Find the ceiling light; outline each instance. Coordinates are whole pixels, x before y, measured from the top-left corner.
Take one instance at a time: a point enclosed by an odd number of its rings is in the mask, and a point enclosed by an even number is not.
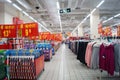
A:
[[[97,9],[98,8],[103,4],[105,0],[103,0],[97,5]]]
[[[24,15],[25,14],[27,16],[29,16],[29,14],[24,11],[22,11]]]
[[[15,4],[12,5],[20,11],[22,11],[22,9],[18,6]]]
[[[12,3],[12,1],[10,0],[6,0],[7,2]]]
[[[116,15],[113,17],[117,17],[120,16],[120,13]]]
[[[106,20],[101,23],[105,23],[109,20]]]
[[[108,21],[112,20],[114,17],[112,17],[108,19]]]
[[[60,8],[59,2],[55,3],[57,4],[57,9],[61,9]]]
[[[96,8],[92,10],[91,13],[91,15],[94,11],[95,13]]]
[[[31,9],[31,8],[25,0],[17,0],[17,2],[25,8],[27,9]]]

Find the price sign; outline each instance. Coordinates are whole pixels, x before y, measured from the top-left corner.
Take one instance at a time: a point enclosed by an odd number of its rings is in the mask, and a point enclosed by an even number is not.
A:
[[[0,25],[0,37],[5,38],[12,38],[16,37],[16,26],[14,25]]]
[[[38,30],[38,24],[36,23],[29,23],[25,24],[21,24],[18,26],[18,30],[19,32],[17,33],[22,34],[22,37],[27,37],[38,36],[39,35]],[[21,32],[21,30],[22,30],[22,31]]]

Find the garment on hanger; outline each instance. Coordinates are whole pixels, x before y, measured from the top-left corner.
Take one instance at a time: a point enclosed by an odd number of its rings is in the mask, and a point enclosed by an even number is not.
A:
[[[79,47],[78,45],[79,49],[78,47],[77,59],[81,61],[80,62],[86,65],[85,58],[86,46],[87,48],[88,41],[80,41],[79,43]]]
[[[97,43],[93,45],[93,49],[92,53],[91,58],[90,68],[94,69],[98,69],[99,67],[99,51],[101,43]]]
[[[114,46],[112,45],[108,45],[107,47],[107,45],[102,43],[100,46],[99,59],[99,68],[103,70],[105,70],[111,75],[115,74],[114,73],[115,68],[114,57]]]
[[[89,43],[88,44],[86,50],[85,57],[85,61],[88,67],[90,67],[91,59],[92,54],[93,46],[96,42],[91,42]]]
[[[114,43],[114,49],[115,61],[115,71],[118,72],[120,71],[120,44],[116,43],[115,45]]]

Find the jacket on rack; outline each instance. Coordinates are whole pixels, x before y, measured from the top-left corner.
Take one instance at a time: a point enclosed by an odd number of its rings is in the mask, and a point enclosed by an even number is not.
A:
[[[95,43],[96,42],[92,42],[88,43],[86,50],[85,57],[85,61],[88,67],[90,67],[91,58],[92,54],[93,46]]]
[[[99,58],[99,68],[103,70],[105,70],[111,75],[115,74],[114,73],[115,68],[114,57],[114,46],[110,44],[111,45],[105,46],[106,45],[102,43],[100,47]]]
[[[98,69],[99,67],[99,52],[101,43],[97,43],[93,45],[93,47],[92,51],[93,49],[91,57],[90,68],[94,69]]]
[[[78,51],[77,55],[77,59],[81,61],[80,62],[86,65],[85,58],[85,53],[88,42],[86,42],[82,41],[84,42],[79,42]]]

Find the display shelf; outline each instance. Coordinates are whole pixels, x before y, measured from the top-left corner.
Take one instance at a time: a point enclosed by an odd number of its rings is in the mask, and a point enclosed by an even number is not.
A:
[[[10,56],[6,59],[8,59],[8,63],[10,67],[10,80],[36,80],[37,78],[44,68],[44,56],[42,55],[36,58],[33,56]]]

